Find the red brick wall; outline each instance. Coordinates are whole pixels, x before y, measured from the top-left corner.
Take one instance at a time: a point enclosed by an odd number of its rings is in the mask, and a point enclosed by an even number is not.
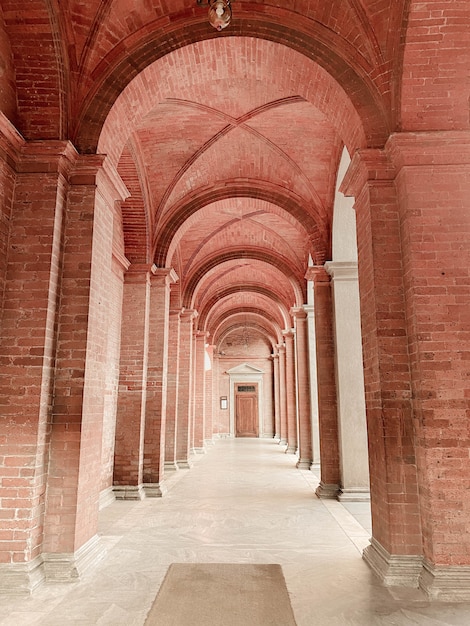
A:
[[[408,339],[411,370],[421,518],[425,556],[433,563],[448,565],[470,564],[470,541],[468,532],[469,500],[468,496],[470,393],[470,353],[468,349],[470,337],[470,216],[469,209],[470,187],[470,135],[452,132],[392,137],[388,145],[398,167],[397,185],[400,210]]]

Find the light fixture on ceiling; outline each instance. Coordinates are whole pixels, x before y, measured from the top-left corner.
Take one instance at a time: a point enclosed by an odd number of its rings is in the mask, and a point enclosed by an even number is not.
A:
[[[231,20],[232,15],[231,4],[231,0],[197,0],[197,3],[201,5],[209,5],[209,10],[208,14],[210,23],[216,30],[220,31],[227,27]]]

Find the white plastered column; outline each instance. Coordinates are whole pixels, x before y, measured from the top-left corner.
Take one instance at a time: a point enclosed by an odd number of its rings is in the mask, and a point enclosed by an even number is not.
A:
[[[369,476],[366,419],[363,374],[357,263],[339,262],[329,262],[326,267],[333,280],[333,300],[336,355],[336,372],[339,440],[340,452],[341,487],[338,499],[353,501],[369,499]]]
[[[332,277],[333,299],[333,318],[335,338],[335,356],[341,479],[341,487],[338,499],[353,501],[370,500],[369,483],[368,449],[364,384],[357,258],[356,223],[353,198],[347,198],[338,189],[350,162],[349,154],[344,149],[338,173],[334,208],[333,223],[332,262],[325,263],[325,268]]]

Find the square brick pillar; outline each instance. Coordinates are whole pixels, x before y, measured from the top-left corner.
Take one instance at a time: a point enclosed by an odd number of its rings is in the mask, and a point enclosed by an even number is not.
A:
[[[206,389],[205,394],[205,424],[204,437],[205,445],[213,445],[213,433],[214,435],[213,422],[214,384],[213,377],[214,367],[213,368],[214,359],[213,357],[215,345],[208,345],[206,349],[207,353],[207,357],[209,360],[208,366],[210,365],[209,369],[206,368],[205,377],[205,385]]]
[[[179,375],[180,328],[180,323],[181,309],[170,309],[169,316],[168,349],[167,388],[166,414],[165,435],[165,455],[164,468],[165,472],[174,471],[178,470],[177,459],[178,405]]]
[[[354,196],[357,221],[358,262],[367,425],[368,430],[371,500],[373,534],[371,544],[364,552],[364,558],[386,584],[417,586],[421,570],[422,540],[413,427],[407,315],[404,285],[404,271],[402,251],[402,227],[395,183],[395,169],[383,150],[365,150],[356,152],[342,185],[345,194]]]
[[[100,558],[101,550],[97,535],[101,470],[102,430],[107,380],[108,358],[107,352],[109,328],[108,317],[113,304],[110,300],[108,287],[112,264],[114,223],[116,216],[115,203],[124,199],[127,191],[117,173],[107,166],[103,155],[78,156],[70,174],[63,242],[64,249],[60,287],[61,296],[57,319],[57,350],[52,411],[43,555],[47,577],[54,580],[74,580],[92,563]]]
[[[143,487],[143,464],[147,382],[147,373],[149,341],[150,289],[150,277],[154,267],[147,265],[131,265],[125,276],[121,336],[121,347],[120,370],[116,423],[116,434],[114,460],[114,475],[113,479],[115,496],[119,499],[141,500],[144,496]]]
[[[434,599],[456,601],[470,601],[470,306],[470,135],[468,131],[402,133],[391,136],[386,146],[386,152],[395,167],[400,221],[407,337],[411,379],[413,419],[412,429],[414,433],[423,549],[423,566],[419,585]]]
[[[286,389],[287,385],[286,380],[286,349],[285,344],[278,344],[277,348],[279,356],[279,386],[280,420],[280,445],[287,445],[287,394]]]
[[[318,395],[318,408],[320,443],[321,468],[320,484],[316,491],[317,497],[330,499],[338,496],[340,481],[337,407],[335,374],[333,322],[332,317],[332,296],[330,278],[326,271],[323,267],[309,267],[306,278],[312,281],[314,302]]]
[[[194,416],[193,451],[197,454],[203,454],[206,452],[205,445],[205,401],[206,387],[205,378],[206,374],[205,367],[205,360],[207,333],[202,331],[197,331],[195,335],[194,376],[195,374],[194,387]]]
[[[149,344],[147,372],[147,382],[145,416],[143,473],[144,490],[147,497],[161,497],[164,491],[165,434],[166,422],[168,352],[169,322],[170,291],[171,285],[177,282],[178,278],[173,269],[153,268],[150,278]]]
[[[8,230],[1,235],[4,243],[5,290],[3,296],[0,343],[0,373],[3,388],[0,425],[0,488],[2,528],[2,539],[0,547],[0,591],[30,591],[44,580],[43,554],[45,498],[51,429],[50,415],[55,359],[56,322],[59,304],[60,274],[68,179],[77,157],[74,147],[66,142],[43,141],[26,144],[16,138],[8,149],[8,162],[2,165],[3,183],[2,212],[9,213]]]
[[[297,392],[299,433],[298,431],[299,445],[299,459],[297,465],[298,469],[310,469],[313,459],[311,416],[310,391],[309,360],[308,340],[307,317],[307,312],[302,309],[295,309],[291,311],[295,325],[296,358],[297,378]]]
[[[273,365],[273,388],[274,410],[274,425],[275,429],[274,438],[275,439],[280,441],[281,437],[280,414],[280,389],[279,366],[279,353],[277,347],[272,355]]]
[[[189,468],[193,465],[190,460],[190,450],[192,418],[193,367],[193,332],[194,320],[197,314],[195,310],[183,310],[180,315],[180,341],[178,358],[179,362],[177,411],[176,452],[176,462],[179,468]]]
[[[286,453],[292,454],[296,454],[298,450],[297,410],[296,393],[295,351],[294,340],[294,330],[290,329],[282,332],[285,340],[285,370],[286,392],[287,440],[287,448]]]

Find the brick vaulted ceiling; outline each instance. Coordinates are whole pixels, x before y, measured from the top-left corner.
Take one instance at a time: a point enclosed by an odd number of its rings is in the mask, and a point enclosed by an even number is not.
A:
[[[189,0],[0,0],[0,102],[3,114],[12,121],[26,139],[70,139],[80,153],[104,152],[118,171],[131,194],[122,207],[125,252],[130,261],[174,268],[179,276],[177,305],[199,310],[198,327],[211,332],[244,319],[276,341],[289,322],[289,309],[306,301],[305,273],[309,257],[320,265],[331,257],[332,208],[338,163],[344,146],[352,153],[358,148],[380,147],[393,130],[422,128],[422,117],[409,105],[414,88],[423,84],[423,63],[410,61],[406,82],[401,81],[408,48],[420,43],[422,12],[433,8],[411,0],[232,0],[234,18],[229,28],[219,34],[207,23],[207,8]],[[430,108],[436,95],[436,86],[425,94]],[[436,115],[445,109],[436,107],[435,126],[447,127]],[[426,46],[432,46],[432,31],[427,31]],[[459,94],[450,94],[449,100],[459,103]],[[466,3],[454,0],[456,10]]]

